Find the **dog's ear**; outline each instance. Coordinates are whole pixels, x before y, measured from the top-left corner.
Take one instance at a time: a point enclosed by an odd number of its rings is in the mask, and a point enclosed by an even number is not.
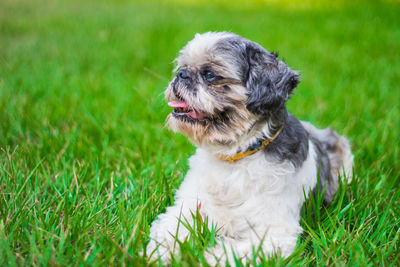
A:
[[[248,98],[246,102],[247,109],[256,114],[270,114],[281,107],[288,100],[290,95],[299,82],[300,77],[298,73],[290,69],[283,61],[279,61],[277,53],[269,53],[263,48],[257,44],[249,41],[246,45],[246,55],[248,62],[248,73],[246,82],[246,86],[248,89]]]

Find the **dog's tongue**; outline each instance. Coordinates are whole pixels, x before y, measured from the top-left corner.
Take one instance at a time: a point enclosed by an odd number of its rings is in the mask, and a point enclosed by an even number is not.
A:
[[[190,109],[190,107],[183,101],[173,101],[168,103],[169,106],[175,108],[183,108]],[[192,118],[197,119],[203,119],[204,117],[203,115],[194,110],[190,110],[190,111],[186,113],[186,115]]]
[[[172,101],[174,102],[170,102],[167,104],[171,107],[176,108],[189,108],[189,107],[185,102],[181,101]]]

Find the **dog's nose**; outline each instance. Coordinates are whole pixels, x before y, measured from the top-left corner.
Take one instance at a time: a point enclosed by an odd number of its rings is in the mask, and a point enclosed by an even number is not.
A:
[[[186,70],[184,69],[180,69],[182,70],[179,70],[177,74],[179,78],[184,79],[189,79],[191,77],[190,73]]]

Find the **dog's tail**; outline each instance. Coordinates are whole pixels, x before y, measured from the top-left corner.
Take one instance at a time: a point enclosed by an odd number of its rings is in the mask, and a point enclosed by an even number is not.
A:
[[[348,139],[343,136],[338,135],[335,131],[330,128],[322,129],[318,129],[308,122],[302,122],[303,126],[309,134],[311,139],[316,139],[321,147],[321,150],[326,151],[329,160],[330,170],[330,178],[323,181],[321,176],[321,186],[326,186],[324,193],[325,199],[328,202],[332,200],[334,195],[335,194],[339,184],[339,179],[346,177],[349,184],[353,175],[352,170],[354,157],[352,153]]]

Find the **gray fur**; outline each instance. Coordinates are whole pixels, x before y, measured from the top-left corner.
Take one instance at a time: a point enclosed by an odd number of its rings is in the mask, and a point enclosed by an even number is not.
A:
[[[262,47],[256,43],[238,37],[228,41],[224,40],[225,47],[228,43],[233,46],[226,50],[230,53],[239,54],[239,56],[231,56],[237,60],[237,65],[242,67],[243,73],[243,82],[249,90],[246,106],[251,112],[262,115],[265,120],[269,120],[271,127],[270,132],[273,134],[283,126],[282,131],[276,139],[266,147],[265,152],[281,160],[289,160],[295,167],[300,167],[307,156],[308,152],[308,139],[307,134],[300,122],[293,116],[289,114],[286,109],[285,104],[291,94],[299,81],[299,75],[288,67],[284,62],[278,60],[276,53],[269,53]],[[240,51],[235,51],[235,47],[240,48]]]
[[[304,128],[299,121],[292,114],[288,114],[286,119],[284,121],[284,127],[281,132],[276,139],[267,146],[264,151],[270,155],[272,155],[280,160],[288,160],[296,167],[301,167],[302,163],[306,160],[308,152],[308,135]]]
[[[350,147],[349,143],[345,137],[339,135],[330,128],[322,129],[323,130],[318,129],[308,122],[302,122],[302,124],[308,133],[310,139],[313,143],[315,145],[318,159],[317,167],[319,167],[320,177],[320,188],[316,188],[316,190],[321,190],[325,187],[324,193],[325,201],[330,202],[333,198],[337,190],[339,182],[339,175],[341,175],[342,169],[347,161],[352,164],[353,158],[350,151]],[[345,173],[350,179],[351,173]]]
[[[282,107],[289,98],[289,96],[297,85],[299,81],[299,75],[289,68],[286,64],[281,61],[278,61],[276,54],[269,53],[257,44],[250,42],[247,46],[247,50],[249,66],[248,78],[246,84],[247,88],[251,88],[247,102],[247,108],[251,111],[257,114],[261,114],[270,115]]]
[[[241,75],[242,81],[245,86],[250,89],[248,93],[247,108],[251,111],[257,114],[266,114],[270,115],[283,106],[299,82],[300,77],[297,72],[290,69],[283,61],[279,61],[276,53],[270,53],[258,44],[245,39],[239,36],[227,38],[219,42],[216,46],[215,50],[229,60],[238,68]]]
[[[309,140],[313,143],[316,154],[316,167],[318,171],[320,181],[319,188],[314,188],[314,193],[323,191],[325,202],[331,202],[337,190],[339,182],[339,175],[345,159],[345,155],[349,150],[349,146],[348,142],[344,137],[340,136],[330,128],[320,130],[316,128],[308,122],[301,122],[292,115],[288,114],[282,131],[277,138],[264,149],[264,152],[280,160],[289,160],[295,167],[300,167],[307,157],[309,147],[308,146]]]
[[[332,187],[332,179],[330,163],[329,158],[324,148],[324,144],[314,135],[310,134],[309,137],[311,141],[314,145],[317,156],[317,160],[316,164],[318,169],[318,176],[320,180],[319,183],[319,187],[316,186],[313,190],[314,194],[318,193],[323,191],[325,186],[324,197],[326,202],[330,202],[333,198],[334,193],[336,192],[336,187],[334,190]]]
[[[239,36],[235,35],[232,37],[221,40],[215,47],[215,51],[220,55],[223,55],[232,65],[237,67],[243,84],[249,89],[246,105],[247,109],[256,114],[262,115],[260,121],[264,121],[268,120],[273,127],[269,130],[273,134],[283,126],[285,126],[275,141],[268,145],[265,150],[266,153],[271,154],[281,160],[289,160],[295,167],[300,167],[307,156],[308,150],[308,139],[307,134],[300,122],[286,111],[285,103],[299,82],[299,75],[288,67],[284,62],[277,59],[277,54],[268,52],[258,44],[245,39]]]
[[[317,167],[319,171],[320,187],[314,190],[320,191],[325,187],[324,193],[325,201],[330,202],[333,198],[338,186],[339,169],[343,164],[343,156],[339,153],[348,148],[348,141],[330,129],[319,130],[310,124],[301,122],[287,112],[285,104],[299,81],[300,76],[283,62],[278,60],[277,54],[268,52],[258,44],[247,40],[239,36],[235,36],[223,40],[217,44],[216,49],[220,54],[224,54],[240,70],[242,82],[249,90],[246,105],[247,109],[256,114],[262,115],[263,119],[269,121],[271,126],[270,132],[273,134],[283,126],[282,131],[277,138],[264,149],[264,153],[271,155],[280,160],[288,160],[296,167],[300,167],[307,158],[309,140],[313,143],[317,156]],[[341,150],[340,141],[345,143]]]

